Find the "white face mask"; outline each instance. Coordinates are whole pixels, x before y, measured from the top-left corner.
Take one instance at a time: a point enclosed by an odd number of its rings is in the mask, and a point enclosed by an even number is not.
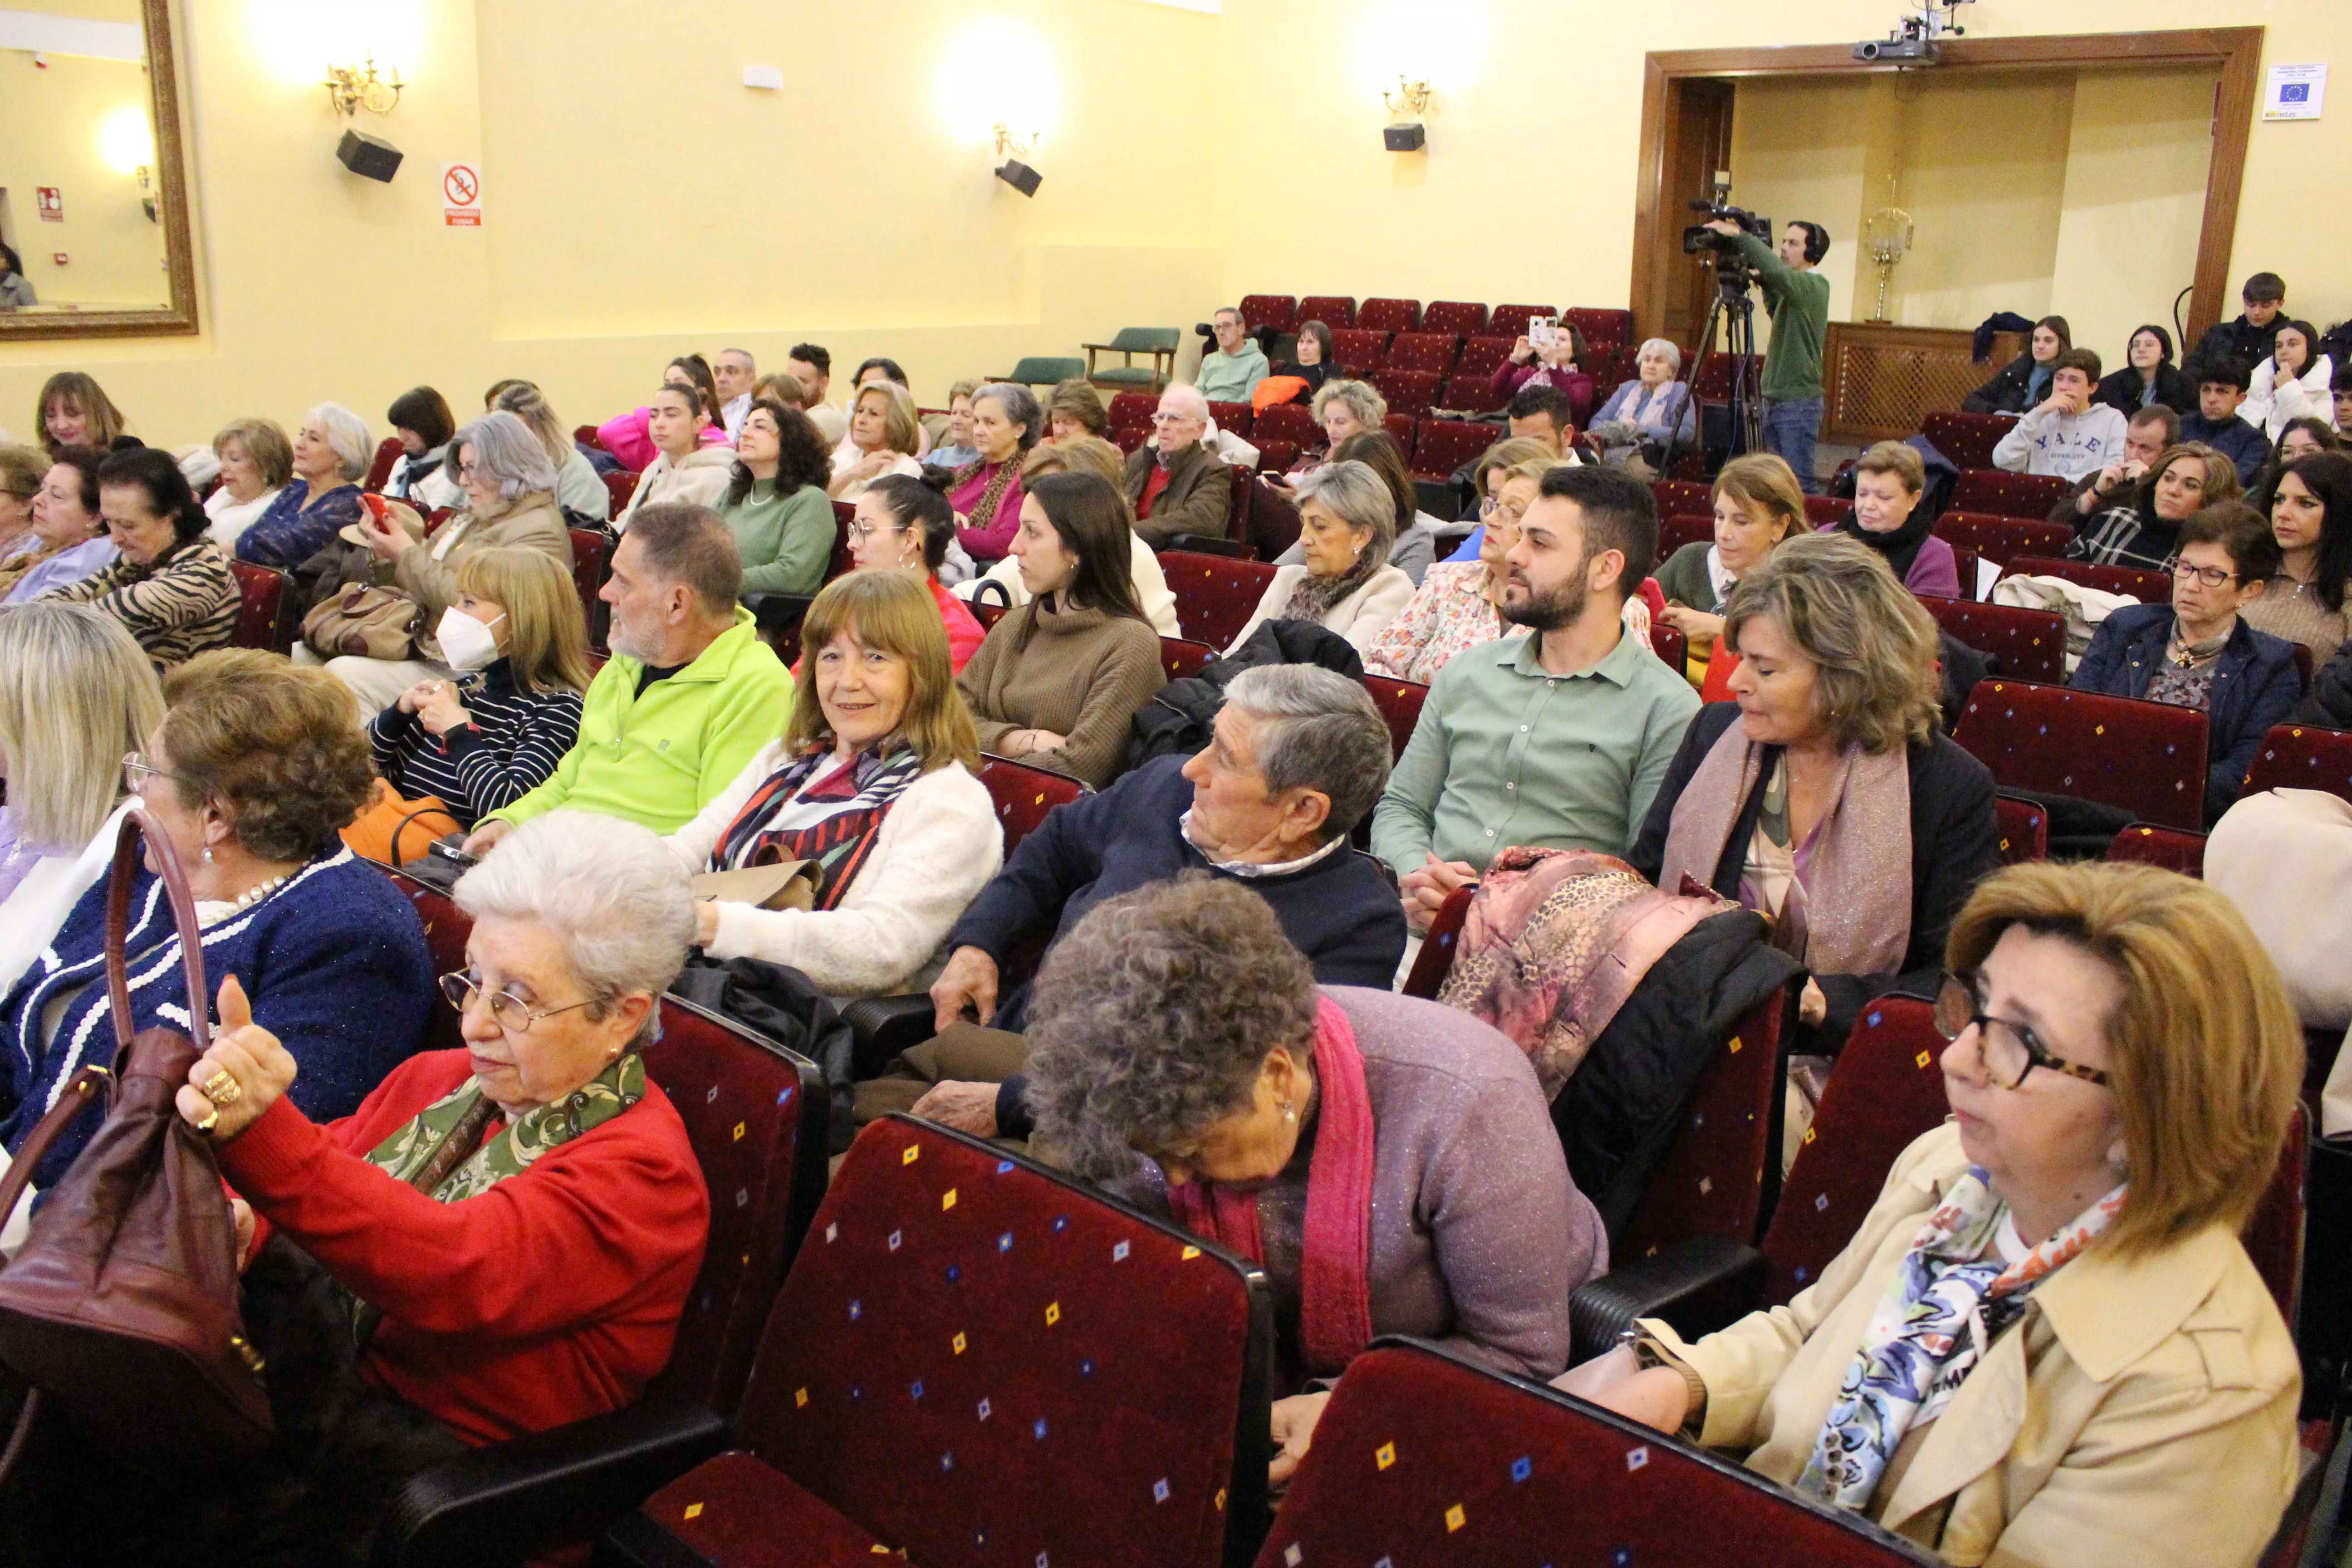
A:
[[[491,627],[505,617],[503,614],[488,624],[453,606],[445,612],[435,633],[445,661],[457,670],[473,671],[484,668],[500,657]]]

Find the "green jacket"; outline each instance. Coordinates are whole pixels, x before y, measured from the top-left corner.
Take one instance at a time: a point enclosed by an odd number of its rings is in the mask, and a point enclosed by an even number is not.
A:
[[[741,592],[814,595],[824,584],[837,533],[833,505],[823,485],[804,485],[779,498],[772,480],[758,480],[741,502],[730,502],[723,495],[711,504],[734,535],[744,569]]]
[[[1739,242],[1742,254],[1759,272],[1772,329],[1763,367],[1761,391],[1766,399],[1787,401],[1816,400],[1824,396],[1822,371],[1831,293],[1830,281],[1815,269],[1795,269],[1781,260],[1772,247],[1752,235],[1743,234]]]
[[[585,697],[578,739],[546,782],[490,817],[519,824],[556,809],[577,809],[635,821],[665,836],[678,829],[733,781],[761,748],[782,734],[792,706],[792,679],[771,648],[757,638],[752,615],[738,607],[734,625],[687,667],[637,693],[643,666],[637,659],[616,653],[595,677]]]

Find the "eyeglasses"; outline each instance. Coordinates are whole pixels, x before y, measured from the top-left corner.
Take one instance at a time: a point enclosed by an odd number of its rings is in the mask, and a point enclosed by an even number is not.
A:
[[[1193,416],[1184,414],[1160,411],[1153,414],[1150,421],[1156,425],[1178,425],[1191,422]]]
[[[2176,580],[2185,583],[2193,579],[2201,582],[2206,587],[2218,589],[2237,579],[2239,574],[2227,569],[2209,567],[2199,567],[2185,562],[2177,562],[2172,570]]]
[[[2030,1027],[2014,1022],[1992,1018],[1982,1011],[1972,975],[1948,974],[1934,1001],[1934,1021],[1937,1033],[1948,1041],[1957,1040],[1972,1024],[1977,1029],[1979,1063],[1987,1079],[1998,1088],[2016,1090],[2034,1066],[2098,1085],[2109,1083],[2107,1072],[2068,1061],[2047,1049]]]
[[[1507,523],[1515,523],[1523,518],[1527,510],[1527,503],[1523,501],[1500,500],[1491,495],[1480,500],[1480,514],[1482,519],[1496,518]]]
[[[494,1021],[503,1027],[516,1033],[527,1032],[537,1020],[592,1005],[589,1000],[552,1008],[532,1009],[525,999],[507,990],[485,993],[470,970],[447,973],[439,977],[439,986],[446,999],[461,1016],[469,1011],[478,996],[484,998]]]
[[[861,543],[877,532],[887,529],[893,533],[905,531],[904,526],[893,524],[877,525],[861,520],[850,522],[846,530],[847,537],[852,545]]]
[[[145,780],[150,777],[170,778],[175,782],[194,787],[194,782],[186,777],[154,766],[147,762],[142,752],[134,751],[127,753],[121,758],[121,767],[127,792],[143,796]]]

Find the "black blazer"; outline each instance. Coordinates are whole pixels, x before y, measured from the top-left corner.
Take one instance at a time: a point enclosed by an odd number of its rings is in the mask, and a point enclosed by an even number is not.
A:
[[[2000,866],[1999,826],[1992,776],[1983,764],[1939,731],[1907,752],[1911,799],[1912,870],[1911,934],[1901,973],[1850,975],[1813,974],[1828,1004],[1827,1016],[1800,1047],[1819,1054],[1836,1055],[1868,1000],[1895,990],[1930,997],[1940,975],[1949,927],[1978,881]],[[1645,878],[1657,881],[1675,804],[1711,748],[1739,716],[1737,702],[1709,703],[1694,718],[1628,859]],[[1760,777],[1727,838],[1711,884],[1717,893],[1734,899],[1764,795]],[[1770,748],[1765,760],[1766,773],[1780,748]]]

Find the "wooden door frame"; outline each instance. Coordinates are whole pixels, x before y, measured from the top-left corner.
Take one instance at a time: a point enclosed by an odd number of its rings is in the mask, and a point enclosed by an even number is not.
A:
[[[2264,27],[2244,26],[2147,32],[1946,39],[1936,72],[2004,68],[2218,66],[2220,73],[2212,147],[2189,316],[2189,344],[2222,316],[2245,159],[2258,94]],[[1669,140],[1679,129],[1667,111],[1678,83],[1694,79],[1838,78],[1895,70],[1893,66],[1854,60],[1849,45],[1803,46],[1653,52],[1645,56],[1631,295],[1637,337],[1656,333],[1680,251],[1663,248],[1687,221],[1683,204],[1692,194],[1664,191]]]

